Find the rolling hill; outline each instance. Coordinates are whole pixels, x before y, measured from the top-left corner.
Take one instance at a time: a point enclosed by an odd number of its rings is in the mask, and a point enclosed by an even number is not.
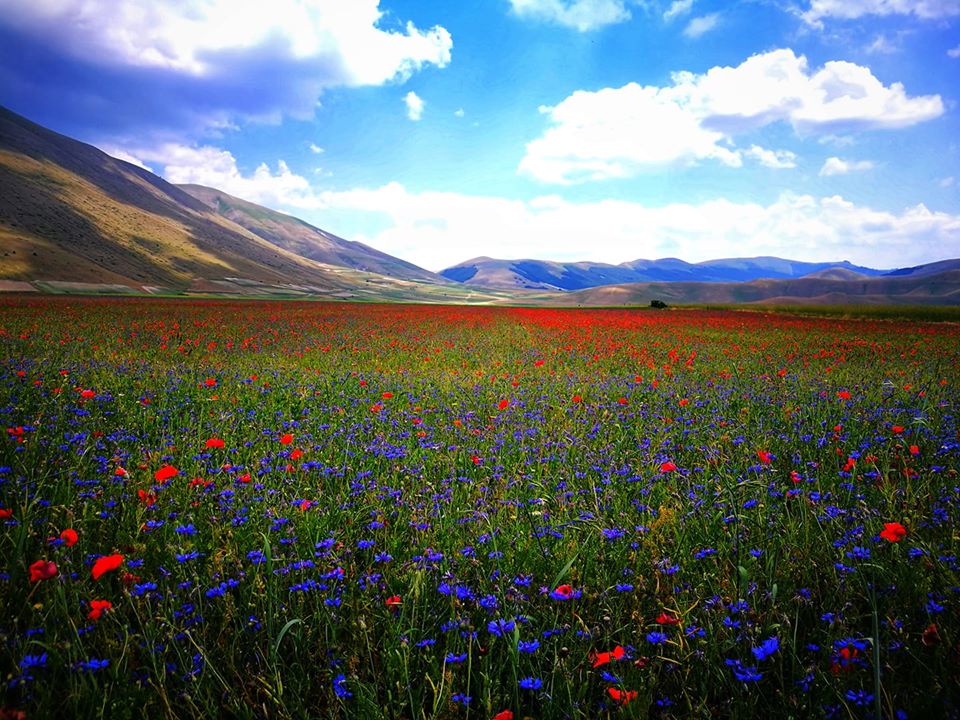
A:
[[[0,107],[0,281],[41,283],[41,289],[104,288],[115,290],[229,292],[252,294],[278,292],[333,294],[346,297],[376,295],[384,290],[415,300],[422,288],[431,300],[441,279],[415,266],[357,243],[350,243],[284,215],[223,195],[216,210],[206,203],[217,192],[195,190],[199,198],[138,166],[113,158],[94,147],[46,129]],[[225,205],[236,209],[232,213],[250,229],[224,215]]]
[[[587,262],[566,263],[537,260],[507,260],[479,257],[441,271],[440,275],[450,280],[477,287],[508,289],[535,289],[573,291],[606,285],[639,282],[699,282],[718,283],[741,282],[762,279],[791,279],[826,270],[838,269],[866,276],[882,275],[884,271],[854,265],[846,261],[813,263],[766,257],[722,259],[691,263],[675,258],[652,260],[641,259],[616,265]]]

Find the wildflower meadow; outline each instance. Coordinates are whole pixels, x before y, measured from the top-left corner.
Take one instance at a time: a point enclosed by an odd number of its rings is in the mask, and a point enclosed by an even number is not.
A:
[[[935,718],[960,716],[960,325],[906,320],[852,319],[709,310],[547,309],[75,297],[6,297],[0,308],[0,718],[240,718]]]

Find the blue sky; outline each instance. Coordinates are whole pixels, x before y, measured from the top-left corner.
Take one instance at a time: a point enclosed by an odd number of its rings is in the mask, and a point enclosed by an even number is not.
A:
[[[612,262],[671,256],[693,261],[732,256],[773,255],[805,260],[848,260],[876,267],[901,267],[960,255],[960,0],[647,0],[350,0],[0,0],[0,103],[42,124],[147,167],[174,182],[199,182],[300,217],[322,228],[436,270],[479,255]]]

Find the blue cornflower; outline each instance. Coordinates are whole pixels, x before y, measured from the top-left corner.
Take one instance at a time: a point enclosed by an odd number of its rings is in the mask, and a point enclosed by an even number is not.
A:
[[[352,693],[346,688],[346,676],[341,673],[333,678],[333,688],[336,695],[341,698],[347,698],[352,697]]]
[[[523,689],[534,690],[538,690],[542,688],[543,682],[540,678],[532,677],[521,678],[519,682],[519,687]]]
[[[646,634],[646,640],[650,643],[654,645],[660,645],[668,641],[668,637],[665,633],[658,631],[654,631]]]
[[[512,620],[497,619],[499,620],[490,621],[487,626],[488,632],[495,636],[499,637],[506,633],[514,631],[515,626],[515,622]]]
[[[450,664],[458,664],[466,661],[468,654],[464,653],[459,655],[453,653],[449,653],[444,657],[444,662]]]
[[[521,652],[531,654],[535,652],[539,649],[540,645],[539,641],[535,639],[531,641],[524,641],[522,640],[518,641],[518,650]]]
[[[778,651],[779,647],[779,642],[777,636],[772,636],[762,642],[759,646],[752,649],[753,654],[758,661],[763,661]]]

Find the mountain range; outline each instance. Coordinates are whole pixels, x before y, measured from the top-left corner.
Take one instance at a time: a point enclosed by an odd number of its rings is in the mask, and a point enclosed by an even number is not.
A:
[[[723,259],[691,264],[676,258],[635,261],[619,264],[475,258],[436,274],[359,242],[352,242],[293,217],[201,185],[173,185],[145,169],[110,156],[92,146],[56,133],[0,106],[0,290],[15,291],[210,294],[258,296],[294,296],[385,301],[559,304],[646,304],[658,298],[673,302],[738,302],[927,303],[960,304],[960,260],[947,260],[920,266],[886,271],[840,262],[807,263],[771,257]]]

